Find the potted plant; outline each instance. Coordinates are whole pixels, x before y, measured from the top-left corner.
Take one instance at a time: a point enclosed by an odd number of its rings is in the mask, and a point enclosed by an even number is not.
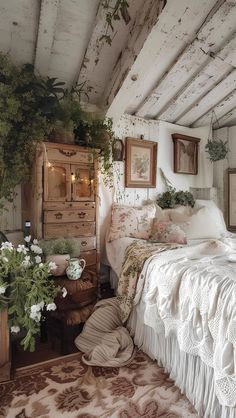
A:
[[[78,257],[80,253],[80,246],[78,241],[70,239],[66,239],[62,239],[50,240],[44,240],[40,241],[40,245],[47,262],[52,262],[55,264],[55,268],[50,271],[55,276],[61,276],[66,274],[66,270],[69,264],[70,256]]]
[[[2,243],[0,249],[0,310],[8,308],[9,327],[12,334],[18,334],[22,332],[24,336],[21,342],[25,350],[29,348],[33,352],[35,348],[35,337],[40,331],[40,324],[43,311],[55,310],[56,306],[54,302],[55,297],[61,292],[64,298],[67,292],[65,288],[62,289],[55,285],[54,281],[49,278],[51,271],[56,266],[50,262],[43,263],[42,258],[42,250],[38,244],[37,240],[31,241],[30,236],[25,238],[27,245],[19,245],[15,248],[12,243],[7,241]]]

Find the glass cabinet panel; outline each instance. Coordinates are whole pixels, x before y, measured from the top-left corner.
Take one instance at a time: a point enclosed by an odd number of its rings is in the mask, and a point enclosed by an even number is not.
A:
[[[86,166],[80,165],[72,165],[71,168],[72,190],[72,200],[76,201],[81,200],[94,200],[94,173],[93,166],[87,165]]]
[[[70,165],[66,164],[53,163],[45,167],[45,185],[44,189],[45,195],[45,200],[52,201],[71,201],[70,182]]]

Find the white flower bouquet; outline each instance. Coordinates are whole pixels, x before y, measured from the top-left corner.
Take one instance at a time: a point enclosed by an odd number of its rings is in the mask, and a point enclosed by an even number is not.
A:
[[[35,239],[31,243],[31,236],[25,238],[26,245],[19,245],[15,249],[11,242],[3,242],[0,248],[0,310],[8,307],[9,326],[12,333],[17,333],[23,330],[25,335],[21,342],[25,350],[35,351],[35,337],[40,331],[40,323],[43,310],[55,310],[56,306],[54,302],[55,297],[61,292],[63,298],[67,293],[65,288],[61,288],[55,285],[54,281],[49,278],[51,270],[55,269],[54,263],[46,263],[42,262],[42,250]]]

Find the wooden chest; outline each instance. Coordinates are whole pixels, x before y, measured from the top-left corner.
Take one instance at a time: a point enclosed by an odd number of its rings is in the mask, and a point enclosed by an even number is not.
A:
[[[87,265],[90,269],[97,270],[99,255],[98,240],[98,209],[96,187],[97,189],[97,165],[90,150],[86,148],[73,145],[45,142],[38,147],[34,169],[33,180],[31,184],[26,186],[23,191],[25,195],[22,200],[27,203],[23,209],[23,222],[30,219],[32,228],[32,233],[35,238],[42,239],[72,238],[77,240],[80,244],[80,256],[86,260]]]

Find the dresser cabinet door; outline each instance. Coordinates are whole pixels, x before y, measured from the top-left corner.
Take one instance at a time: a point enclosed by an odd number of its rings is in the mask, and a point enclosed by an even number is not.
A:
[[[56,162],[49,165],[45,164],[44,169],[44,201],[71,201],[71,179],[70,166],[69,164],[57,163]]]
[[[93,201],[94,199],[94,173],[93,166],[91,165],[71,165],[72,190],[72,200],[74,201],[89,200]]]

